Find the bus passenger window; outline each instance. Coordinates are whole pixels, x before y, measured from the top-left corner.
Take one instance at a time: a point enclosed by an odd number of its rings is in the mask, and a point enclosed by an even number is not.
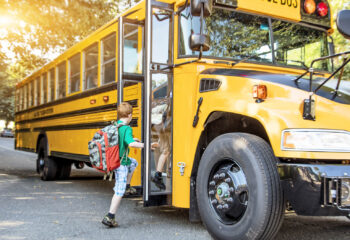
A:
[[[80,53],[79,53],[70,58],[69,61],[69,93],[73,93],[79,91],[80,89]]]
[[[24,109],[27,109],[27,85],[28,84],[24,85],[23,90],[24,88],[24,103],[23,106],[24,104]]]
[[[30,83],[30,107],[34,106],[34,95],[35,97],[34,90],[34,83],[33,79]]]
[[[142,28],[137,25],[129,24],[125,24],[124,27],[124,46],[123,67],[123,71],[127,73],[136,73],[141,74],[142,72],[142,42],[139,42],[139,32]]]
[[[57,80],[57,84],[58,86],[56,90],[56,98],[58,99],[62,98],[66,96],[66,61],[58,66],[57,75],[58,73]]]
[[[44,73],[42,76],[42,98],[41,102],[44,104],[47,103],[47,73]]]
[[[16,111],[19,111],[19,100],[20,94],[19,96],[19,91],[17,88],[15,96],[15,107]]]
[[[97,87],[98,83],[98,44],[97,45],[97,42],[84,51],[84,90],[93,88]]]
[[[116,34],[114,31],[114,33],[108,36],[101,41],[101,51],[103,55],[102,58],[102,84],[106,84],[111,82],[115,82],[115,72],[116,64],[115,66],[116,58]]]
[[[40,81],[40,77],[39,77],[34,81],[36,81],[35,88],[35,105],[37,106],[41,104],[40,99],[41,101],[41,93],[40,88],[41,90],[40,85],[41,87]]]
[[[48,101],[53,101],[55,98],[55,73],[54,68],[49,71],[49,75],[48,78],[49,78],[48,83],[49,87],[48,85],[49,92],[48,90]]]

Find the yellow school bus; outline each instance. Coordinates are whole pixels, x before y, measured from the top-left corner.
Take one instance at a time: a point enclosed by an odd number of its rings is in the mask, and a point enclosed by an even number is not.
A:
[[[300,215],[325,216],[350,216],[350,95],[348,82],[342,80],[343,67],[349,62],[348,53],[334,54],[329,36],[333,33],[330,5],[326,0],[161,0],[144,0],[125,12],[19,83],[16,88],[16,149],[38,153],[37,170],[43,180],[63,179],[69,177],[72,164],[79,168],[88,163],[88,142],[96,131],[116,119],[116,105],[125,100],[133,105],[133,135],[145,142],[145,150],[132,150],[131,155],[140,163],[133,177],[132,185],[138,187],[142,193],[145,206],[166,205],[189,209],[190,221],[202,221],[211,235],[217,239],[272,239],[281,227],[286,204]],[[337,26],[344,37],[350,38],[349,11],[342,10],[338,15]],[[335,69],[333,63],[334,57],[343,57],[343,65]],[[161,173],[157,181],[155,172]],[[339,77],[333,78],[339,72]]]

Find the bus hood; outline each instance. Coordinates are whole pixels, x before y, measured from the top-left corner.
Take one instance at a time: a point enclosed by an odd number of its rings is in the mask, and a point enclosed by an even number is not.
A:
[[[271,82],[284,85],[309,92],[309,79],[305,78],[302,78],[297,81],[294,80],[299,76],[297,75],[288,74],[270,73],[266,72],[249,70],[233,69],[212,68],[204,70],[201,74],[215,75],[234,76],[247,78],[254,79]],[[316,92],[316,95],[329,99],[329,100],[344,104],[350,104],[350,81],[341,81],[337,96],[334,94],[334,90],[337,84],[337,79],[332,79],[329,81]],[[312,89],[316,89],[326,78],[318,77],[314,77],[312,84]]]

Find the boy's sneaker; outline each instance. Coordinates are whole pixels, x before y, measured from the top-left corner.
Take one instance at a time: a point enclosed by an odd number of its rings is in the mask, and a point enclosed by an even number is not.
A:
[[[135,188],[131,187],[127,187],[124,194],[125,196],[129,196],[136,195],[137,194],[137,190]]]
[[[110,218],[108,215],[108,214],[103,218],[102,223],[103,224],[107,226],[112,228],[113,227],[117,227],[118,225],[118,224],[114,218]]]
[[[166,188],[165,183],[164,185],[163,180],[161,176],[157,176],[155,173],[155,175],[151,177],[151,181],[154,182],[157,187],[161,190],[165,190]]]

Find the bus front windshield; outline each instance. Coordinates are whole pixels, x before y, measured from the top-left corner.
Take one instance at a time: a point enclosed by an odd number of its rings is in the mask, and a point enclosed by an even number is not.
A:
[[[243,60],[274,64],[278,65],[302,67],[308,67],[313,59],[328,55],[327,38],[327,32],[292,23],[271,19],[270,24],[267,17],[263,17],[232,11],[215,8],[212,15],[205,19],[204,30],[210,37],[210,50],[203,53],[204,56],[237,60]],[[189,46],[189,40],[191,33],[199,33],[200,29],[200,21],[199,17],[194,17],[190,15],[190,7],[181,12],[179,35],[179,56],[184,57],[195,56],[199,54],[192,51]],[[328,60],[323,62],[318,62],[312,67],[322,70],[329,71],[331,67]]]

